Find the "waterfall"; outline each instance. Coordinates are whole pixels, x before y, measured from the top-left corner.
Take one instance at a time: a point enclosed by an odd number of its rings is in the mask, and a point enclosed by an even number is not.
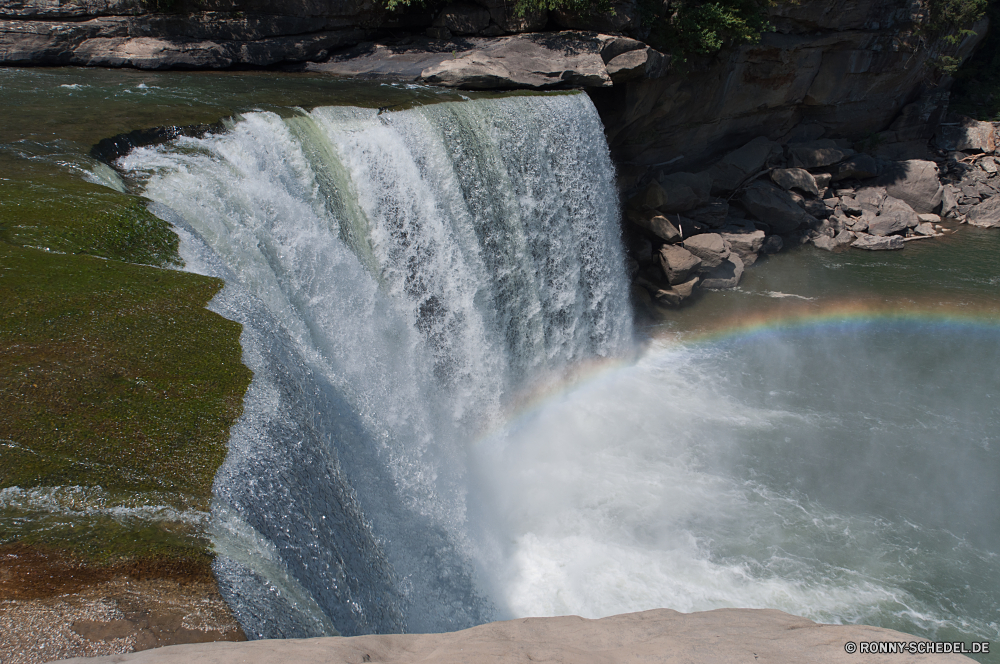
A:
[[[498,426],[521,391],[559,376],[582,361],[624,354],[632,335],[613,169],[598,114],[585,94],[523,96],[442,103],[393,112],[347,107],[246,114],[229,122],[225,132],[132,151],[117,165],[141,183],[157,214],[175,223],[188,269],[225,278],[226,286],[211,306],[243,325],[244,361],[254,372],[243,415],[232,430],[229,454],[215,481],[212,528],[219,585],[250,638],[451,630],[473,626],[496,616],[470,516],[468,444]]]

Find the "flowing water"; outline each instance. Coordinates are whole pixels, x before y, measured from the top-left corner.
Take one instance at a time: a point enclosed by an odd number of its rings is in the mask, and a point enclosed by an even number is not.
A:
[[[397,110],[328,105],[245,108],[216,133],[134,151],[116,164],[128,184],[156,202],[153,209],[178,227],[187,269],[222,276],[228,283],[212,307],[243,324],[244,359],[255,375],[216,485],[212,517],[219,583],[247,632],[259,636],[450,630],[497,618],[573,613],[591,617],[658,607],[689,611],[731,606],[777,608],[820,621],[873,623],[937,639],[1000,640],[1000,519],[996,510],[1000,472],[1000,262],[1000,234],[965,228],[945,239],[910,243],[904,252],[827,254],[801,249],[752,267],[739,291],[710,294],[661,322],[633,331],[612,170],[599,119],[586,96],[577,94],[450,101]]]

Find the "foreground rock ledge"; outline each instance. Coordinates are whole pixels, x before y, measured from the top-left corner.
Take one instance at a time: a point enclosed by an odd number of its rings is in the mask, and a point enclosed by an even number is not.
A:
[[[823,625],[776,610],[726,609],[687,614],[662,609],[589,620],[574,616],[523,619],[488,624],[457,632],[440,634],[386,635],[183,645],[107,657],[64,660],[81,664],[116,662],[168,664],[194,662],[209,664],[356,663],[367,662],[469,664],[501,662],[572,662],[576,664],[708,663],[829,662],[891,662],[895,664],[930,661],[940,664],[972,661],[962,655],[850,654],[844,651],[846,642],[897,641],[924,641],[904,633],[876,627],[849,625]]]

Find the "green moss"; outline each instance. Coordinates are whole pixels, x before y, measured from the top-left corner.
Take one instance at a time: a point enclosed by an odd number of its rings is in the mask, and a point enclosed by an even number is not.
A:
[[[0,487],[101,487],[108,495],[125,497],[158,492],[165,504],[180,510],[207,510],[215,472],[226,456],[228,430],[239,415],[251,372],[241,363],[240,326],[204,308],[223,285],[220,280],[159,267],[179,264],[178,239],[167,224],[148,212],[142,199],[92,184],[51,164],[1,156],[4,177],[0,182],[0,360]],[[208,555],[208,544],[199,528],[170,520],[119,519],[86,510],[53,514],[7,505],[0,507],[0,544],[20,544],[60,549],[99,563],[152,558],[203,561]]]

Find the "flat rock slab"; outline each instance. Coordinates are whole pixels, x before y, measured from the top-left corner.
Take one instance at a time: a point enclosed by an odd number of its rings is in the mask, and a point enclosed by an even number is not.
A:
[[[465,89],[477,89],[581,87],[607,87],[613,84],[601,55],[603,42],[597,34],[574,32],[555,33],[529,33],[497,38],[463,38],[446,41],[418,38],[405,45],[364,44],[337,55],[326,62],[306,64],[305,70],[361,78],[404,80]]]
[[[907,643],[924,640],[888,629],[851,625],[823,625],[775,610],[725,609],[687,614],[661,609],[591,620],[573,616],[523,619],[492,623],[453,633],[410,635],[378,635],[287,640],[264,640],[239,644],[223,643],[175,646],[125,655],[67,660],[79,664],[106,664],[114,661],[141,664],[186,664],[191,661],[206,664],[318,664],[374,662],[393,663],[477,664],[550,661],[580,664],[653,664],[775,663],[802,662],[856,664],[933,662],[939,664],[970,662],[965,656],[950,654],[849,654],[844,645],[888,641]]]

